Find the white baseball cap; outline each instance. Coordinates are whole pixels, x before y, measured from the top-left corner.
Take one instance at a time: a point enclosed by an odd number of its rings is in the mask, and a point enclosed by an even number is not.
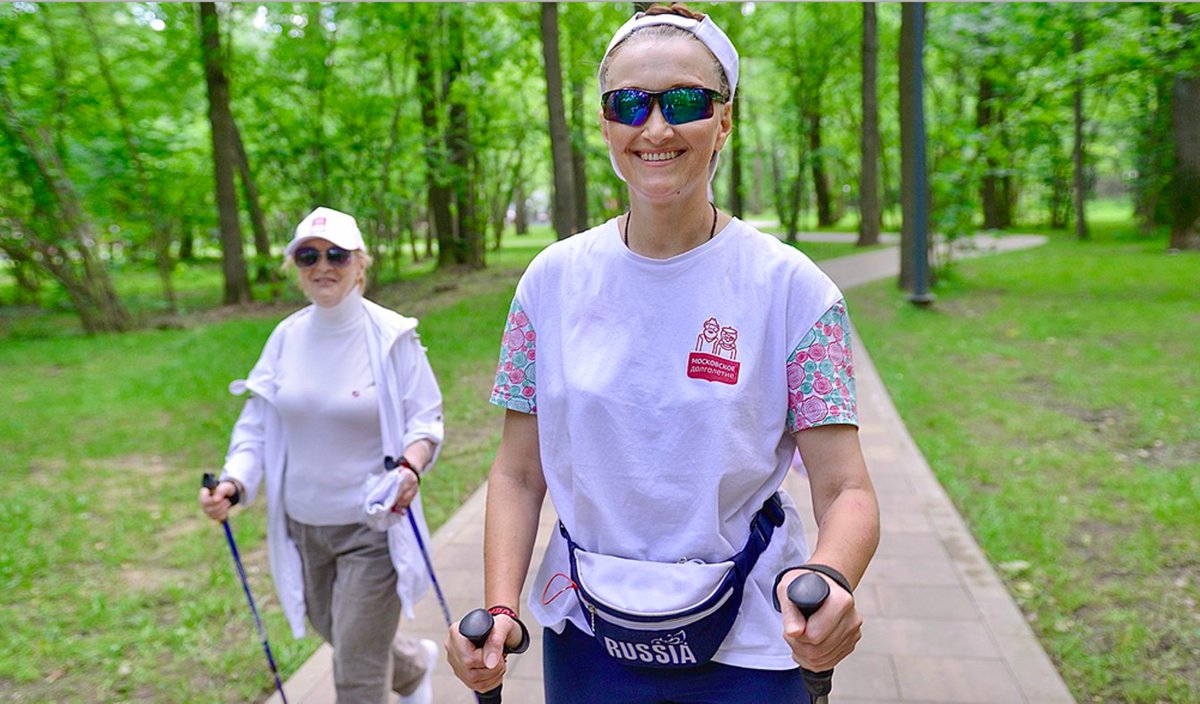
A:
[[[365,250],[365,244],[355,218],[345,213],[326,207],[318,207],[306,216],[296,228],[293,239],[289,242],[284,251],[284,256],[289,257],[301,243],[309,239],[322,238],[341,248],[348,250]]]

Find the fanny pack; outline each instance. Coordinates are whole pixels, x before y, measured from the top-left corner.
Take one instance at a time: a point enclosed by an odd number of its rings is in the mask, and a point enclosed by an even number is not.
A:
[[[695,560],[667,563],[627,559],[584,550],[574,541],[560,521],[559,530],[567,542],[571,574],[577,597],[597,640],[609,656],[627,665],[656,668],[687,668],[707,663],[720,647],[737,617],[748,576],[770,542],[774,529],[782,525],[785,518],[778,492],[767,499],[750,523],[750,534],[743,549],[728,560],[710,564]]]

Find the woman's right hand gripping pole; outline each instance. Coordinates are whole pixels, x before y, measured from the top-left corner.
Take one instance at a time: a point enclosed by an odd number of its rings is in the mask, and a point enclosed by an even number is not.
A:
[[[502,439],[489,475],[484,543],[485,603],[487,607],[502,605],[519,612],[521,591],[529,568],[546,486],[541,466],[536,416],[509,410],[506,414]],[[511,649],[521,645],[521,628],[511,617],[502,614],[495,616],[495,626],[480,649],[458,631],[461,621],[450,626],[446,644],[449,662],[455,673],[468,687],[478,692],[488,692],[501,685],[506,671],[505,646]]]

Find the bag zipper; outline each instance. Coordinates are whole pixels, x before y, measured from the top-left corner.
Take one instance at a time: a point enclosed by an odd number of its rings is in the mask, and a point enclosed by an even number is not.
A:
[[[602,611],[628,612],[627,610],[614,605],[599,597],[588,589],[586,582],[580,573],[577,582],[580,592],[588,597],[588,601],[597,604]],[[633,614],[638,617],[649,619],[667,619],[680,617],[695,606],[690,606],[682,609],[663,612],[646,612]],[[729,565],[728,569],[710,592],[696,603],[701,604],[713,598],[720,590],[728,578],[730,572],[737,567],[730,561],[726,561]],[[725,564],[723,563],[703,563],[707,564]]]
[[[707,617],[721,608],[734,595],[734,589],[730,588],[714,605],[701,612],[669,620],[647,622],[627,620],[603,611],[599,614],[601,619],[614,625],[633,630],[646,630],[669,629],[681,627],[694,623]],[[591,618],[593,634],[595,631],[595,623],[597,612],[595,604],[588,600],[587,607]]]

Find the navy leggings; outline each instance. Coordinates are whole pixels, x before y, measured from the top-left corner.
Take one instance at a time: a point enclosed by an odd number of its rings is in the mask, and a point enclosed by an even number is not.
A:
[[[561,635],[547,628],[543,636],[545,698],[547,704],[805,704],[810,702],[799,668],[783,671],[742,668],[711,662],[697,667],[684,669],[659,669],[628,666],[611,658],[594,638],[568,623]]]

